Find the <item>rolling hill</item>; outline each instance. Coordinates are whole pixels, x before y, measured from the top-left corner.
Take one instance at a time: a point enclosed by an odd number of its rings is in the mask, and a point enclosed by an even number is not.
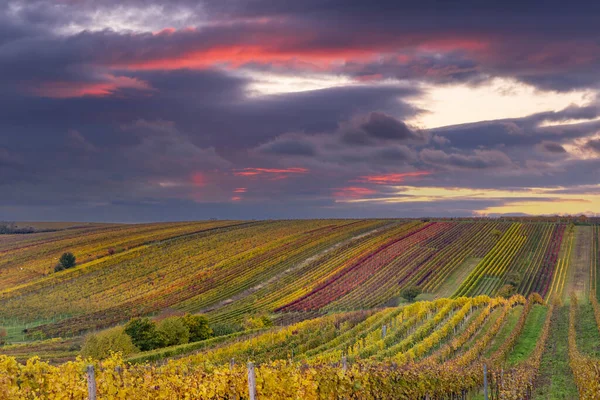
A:
[[[209,221],[128,225],[106,224],[66,224],[49,231],[15,235],[0,235],[0,326],[7,334],[0,353],[0,398],[50,398],[87,398],[86,365],[95,364],[99,398],[206,398],[249,398],[247,361],[253,363],[258,398],[431,398],[480,398],[485,377],[493,398],[600,398],[600,380],[600,318],[598,274],[600,224],[584,220],[554,218],[440,219]],[[122,325],[139,316],[158,321],[183,314],[201,314],[206,316],[215,334],[213,338],[124,355],[119,353],[100,361],[77,358],[86,335]],[[76,267],[54,272],[60,256],[69,251],[78,259]],[[420,290],[415,302],[405,300],[408,287]]]

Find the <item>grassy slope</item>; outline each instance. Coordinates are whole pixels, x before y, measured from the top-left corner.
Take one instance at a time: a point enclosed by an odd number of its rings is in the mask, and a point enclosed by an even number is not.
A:
[[[490,314],[484,323],[478,331],[461,347],[461,351],[465,352],[471,348],[482,336],[484,336],[487,331],[491,328],[502,313],[502,307],[496,307]]]
[[[435,293],[435,298],[451,297],[456,291],[460,286],[463,281],[468,277],[471,272],[477,265],[481,260],[481,258],[467,258],[461,265],[452,272],[440,287]]]
[[[592,306],[589,304],[584,304],[579,306],[579,308],[576,320],[577,342],[577,346],[580,352],[590,356],[596,357],[600,357],[600,336],[594,315]]]
[[[538,339],[548,311],[547,307],[540,305],[535,305],[531,310],[524,325],[522,333],[516,342],[514,347],[507,359],[507,363],[511,366],[528,358],[531,353],[535,348]]]
[[[587,303],[590,291],[590,282],[589,278],[590,274],[591,257],[592,235],[593,231],[591,226],[575,226],[573,246],[569,263],[569,270],[567,274],[563,295],[569,297],[573,291],[577,295],[579,304]]]
[[[502,327],[498,333],[488,347],[484,353],[485,356],[489,356],[495,352],[508,338],[514,329],[516,325],[524,310],[524,306],[516,306],[511,310],[506,319]]]
[[[550,328],[549,339],[541,362],[540,371],[540,377],[536,385],[534,393],[534,399],[544,400],[549,399],[563,399],[570,400],[578,398],[578,393],[569,364],[568,347],[569,306],[562,306],[555,310]]]

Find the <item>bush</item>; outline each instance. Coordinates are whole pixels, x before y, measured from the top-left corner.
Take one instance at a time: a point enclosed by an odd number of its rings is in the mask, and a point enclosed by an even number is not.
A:
[[[244,329],[248,330],[251,329],[257,329],[272,326],[273,324],[270,318],[266,315],[259,315],[255,316],[251,316],[246,318],[243,324]]]
[[[497,295],[497,296],[506,298],[510,298],[514,293],[515,295],[515,288],[514,286],[509,284],[505,284],[498,290]]]
[[[91,357],[95,359],[103,359],[109,357],[112,352],[121,352],[125,356],[138,352],[138,348],[134,345],[130,336],[124,332],[123,327],[117,327],[101,332],[87,335],[81,350],[81,355],[84,357]]]
[[[7,342],[7,333],[6,329],[2,329],[4,328],[0,329],[0,346],[2,346],[6,344]]]
[[[190,340],[190,332],[188,328],[181,317],[170,317],[158,322],[157,330],[162,339],[162,346],[165,347],[188,343]]]
[[[57,272],[75,267],[76,263],[76,258],[72,253],[68,252],[66,253],[65,253],[60,257],[58,265],[56,265],[54,270]]]
[[[134,318],[125,325],[124,332],[131,337],[133,344],[142,351],[146,351],[159,348],[163,346],[163,339],[161,334],[157,331],[155,323],[147,318]]]
[[[520,284],[522,279],[520,273],[516,271],[511,271],[507,276],[506,280],[506,284],[516,287]]]
[[[195,315],[187,314],[181,318],[189,332],[189,341],[194,342],[209,339],[213,334],[213,330],[209,326],[208,320],[205,316],[199,315]]]
[[[422,290],[418,287],[414,286],[410,286],[402,290],[400,294],[402,298],[403,298],[410,302],[414,301],[416,297],[422,293]]]

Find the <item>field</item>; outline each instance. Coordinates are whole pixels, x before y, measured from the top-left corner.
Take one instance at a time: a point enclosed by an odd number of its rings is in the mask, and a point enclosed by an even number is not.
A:
[[[0,235],[0,332],[5,332],[5,345],[0,348],[0,399],[83,399],[88,397],[87,365],[94,365],[98,396],[107,399],[188,398],[213,399],[250,398],[249,370],[255,379],[257,399],[351,399],[483,399],[484,369],[488,394],[493,399],[600,399],[600,316],[598,274],[600,251],[600,224],[580,219],[518,219],[210,221],[130,225],[106,224],[38,224],[38,233]],[[79,358],[85,337],[143,316],[159,321],[188,313],[206,315],[215,335],[212,339],[111,356],[102,360]],[[75,267],[55,272],[60,255],[71,251],[78,261]],[[406,299],[404,290],[418,288],[420,293],[413,302]]]

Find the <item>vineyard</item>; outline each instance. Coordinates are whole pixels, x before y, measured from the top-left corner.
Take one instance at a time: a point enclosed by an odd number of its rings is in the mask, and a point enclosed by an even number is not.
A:
[[[362,220],[216,221],[130,225],[73,225],[53,231],[0,236],[0,332],[0,399],[88,399],[91,381],[99,399],[447,399],[600,399],[600,313],[598,279],[600,252],[600,224],[577,220],[439,219]],[[214,333],[210,339],[95,359],[82,356],[81,350],[89,335],[126,324],[135,317],[147,317],[156,322],[182,315],[205,315]],[[77,259],[75,267],[55,272],[55,267],[64,252],[71,252]],[[416,290],[414,299],[405,293]]]

